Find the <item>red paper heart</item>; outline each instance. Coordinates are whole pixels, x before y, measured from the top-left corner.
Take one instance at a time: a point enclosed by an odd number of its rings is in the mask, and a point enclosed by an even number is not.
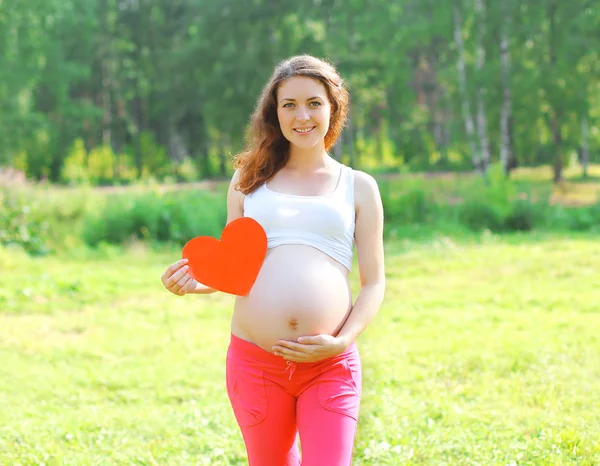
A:
[[[194,238],[186,243],[182,251],[182,257],[188,259],[189,268],[188,273],[200,283],[217,290],[240,296],[246,296],[250,291],[257,277],[265,257],[267,249],[267,239],[266,234],[260,224],[250,217],[242,217],[231,222],[224,228],[220,240],[209,236],[201,236]]]

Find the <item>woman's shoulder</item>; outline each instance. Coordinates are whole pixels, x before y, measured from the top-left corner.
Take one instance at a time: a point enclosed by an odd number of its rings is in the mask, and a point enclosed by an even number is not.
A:
[[[254,184],[253,186],[249,187],[249,182],[247,178],[243,179],[243,174],[242,168],[237,168],[234,172],[231,179],[229,187],[229,191],[230,195],[235,197],[243,201],[248,197],[252,197],[261,188],[265,186],[264,180]]]
[[[236,184],[239,183],[241,176],[241,168],[236,168],[232,176],[231,181],[232,184]]]
[[[234,172],[231,178],[229,185],[228,193],[229,197],[234,197],[240,199],[244,197],[243,193],[240,189],[241,171],[238,167]]]
[[[375,177],[368,173],[361,170],[353,170],[354,182],[354,191],[356,200],[360,203],[365,202],[370,203],[380,198],[379,186]]]
[[[370,174],[364,171],[351,168],[350,166],[346,168],[351,171],[355,180],[355,187],[362,189],[372,189],[378,187],[377,182],[375,178]]]
[[[354,182],[355,192],[358,190],[365,191],[371,191],[374,189],[378,190],[377,180],[371,175],[364,171],[355,169],[348,165],[347,165],[340,161],[333,159],[334,161],[342,171],[345,171],[348,175],[352,177]]]
[[[342,170],[344,170],[350,174],[355,178],[356,182],[362,185],[372,185],[377,183],[374,177],[366,172],[352,168],[351,166],[347,165],[340,161],[335,162],[340,166]]]

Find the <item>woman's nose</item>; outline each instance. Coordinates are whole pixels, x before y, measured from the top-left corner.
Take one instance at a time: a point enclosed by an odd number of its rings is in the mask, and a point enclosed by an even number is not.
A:
[[[300,107],[296,116],[296,118],[300,121],[305,121],[309,119],[309,115],[308,111],[304,108],[302,108]]]

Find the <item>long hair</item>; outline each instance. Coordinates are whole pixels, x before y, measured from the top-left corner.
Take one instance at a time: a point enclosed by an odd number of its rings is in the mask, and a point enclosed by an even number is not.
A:
[[[268,82],[263,89],[251,118],[249,131],[246,137],[246,148],[234,157],[234,168],[239,169],[240,177],[235,188],[245,194],[249,194],[271,178],[287,163],[289,156],[289,141],[283,136],[279,124],[277,112],[277,91],[282,82],[294,76],[310,77],[319,81],[324,85],[331,108],[330,122],[328,131],[324,138],[325,150],[329,150],[334,145],[346,122],[349,102],[349,95],[342,79],[333,65],[326,61],[307,55],[302,55],[289,58],[279,63]]]

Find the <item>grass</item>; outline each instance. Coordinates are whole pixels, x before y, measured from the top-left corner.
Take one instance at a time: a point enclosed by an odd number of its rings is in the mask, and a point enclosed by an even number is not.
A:
[[[597,267],[600,247],[597,237],[540,234],[500,236],[488,235],[456,238],[433,234],[422,240],[393,239],[387,243],[387,296],[382,311],[358,341],[364,365],[364,394],[355,452],[355,465],[600,465],[600,271]],[[224,362],[233,299],[226,295],[176,297],[163,290],[159,278],[166,265],[179,258],[175,249],[152,250],[139,245],[124,249],[103,248],[92,252],[84,250],[43,258],[31,258],[15,250],[0,249],[0,329],[0,465],[246,465],[242,440],[225,395]],[[358,286],[356,267],[351,278],[355,294]]]

